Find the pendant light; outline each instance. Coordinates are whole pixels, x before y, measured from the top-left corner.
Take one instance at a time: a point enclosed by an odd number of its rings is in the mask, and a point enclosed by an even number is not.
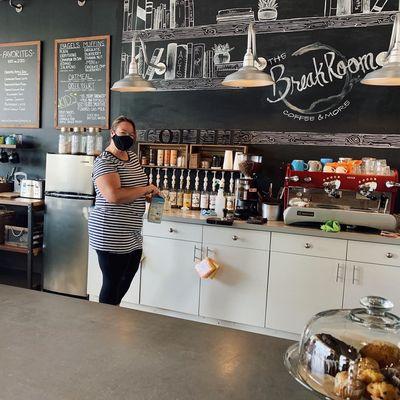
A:
[[[248,30],[247,50],[245,56],[244,55],[243,67],[237,71],[229,75],[223,80],[222,85],[230,87],[236,87],[240,88],[251,87],[261,87],[273,85],[274,82],[269,74],[263,72],[267,65],[267,61],[263,58],[257,57],[256,46],[256,37],[253,23],[250,23]]]
[[[400,86],[400,13],[396,13],[389,49],[387,53],[385,52],[378,55],[377,60],[378,64],[383,67],[370,73],[368,73],[360,83],[367,85],[386,86]]]
[[[122,79],[114,83],[111,90],[119,92],[145,92],[156,91],[156,89],[152,82],[145,80],[138,72],[138,68],[136,60],[135,48],[135,44],[137,39],[137,34],[134,34],[132,41],[132,54],[131,61],[129,65],[129,70],[128,74]],[[141,38],[139,38],[143,55],[144,61],[147,65],[154,68],[157,75],[161,75],[165,73],[166,69],[166,65],[163,63],[153,64],[149,62],[147,57],[145,44]]]

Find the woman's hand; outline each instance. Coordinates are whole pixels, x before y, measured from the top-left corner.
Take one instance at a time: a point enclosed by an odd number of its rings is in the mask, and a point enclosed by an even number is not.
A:
[[[147,186],[147,190],[146,199],[147,197],[147,196],[151,195],[151,197],[155,196],[156,195],[160,195],[161,192],[160,191],[155,185],[151,184]]]

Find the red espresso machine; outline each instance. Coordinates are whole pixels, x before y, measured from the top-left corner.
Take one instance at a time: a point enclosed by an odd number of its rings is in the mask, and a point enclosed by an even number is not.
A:
[[[294,171],[289,164],[286,171],[284,199],[285,208],[284,219],[285,224],[308,223],[323,223],[329,220],[336,220],[344,225],[355,226],[394,231],[398,227],[397,219],[394,214],[399,183],[398,171],[394,170],[391,176],[375,175],[359,175],[346,173]]]

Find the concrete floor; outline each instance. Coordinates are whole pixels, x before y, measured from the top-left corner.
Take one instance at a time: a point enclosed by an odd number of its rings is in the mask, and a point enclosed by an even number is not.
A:
[[[283,354],[291,342],[270,337],[104,305],[59,296],[0,285],[0,400],[7,400],[156,400],[223,399],[313,400],[317,398],[297,384],[288,374],[282,365]]]

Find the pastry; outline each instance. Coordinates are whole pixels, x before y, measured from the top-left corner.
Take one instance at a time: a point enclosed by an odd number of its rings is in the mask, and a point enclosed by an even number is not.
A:
[[[367,387],[367,394],[370,396],[371,400],[400,400],[400,395],[399,390],[391,384],[386,382],[378,382],[376,383],[370,383]]]
[[[379,363],[380,368],[391,367],[391,366],[399,364],[400,360],[400,348],[388,342],[377,341],[368,344],[361,348],[360,353],[362,357],[367,357],[371,358],[375,360]]]
[[[367,384],[375,382],[382,382],[384,379],[384,377],[380,370],[378,362],[371,358],[365,357],[360,360],[357,365],[357,378]]]
[[[357,379],[361,380],[363,382],[368,385],[369,383],[380,382],[384,381],[384,375],[380,372],[375,370],[369,369],[365,369],[363,370],[358,372],[357,377]]]
[[[399,389],[400,389],[400,367],[387,367],[389,368],[385,368],[380,372],[382,372],[386,379],[386,380]]]
[[[329,334],[322,333],[311,336],[307,343],[305,344],[306,364],[311,372],[314,374],[327,374],[335,377],[338,372],[345,371],[349,369],[350,362],[356,360],[358,356],[357,350]]]
[[[358,370],[359,372],[363,370],[374,370],[379,371],[380,369],[380,367],[377,361],[371,358],[367,357],[364,357],[360,359],[358,363]]]
[[[355,380],[350,377],[348,371],[344,371],[338,373],[335,378],[334,387],[334,391],[336,395],[344,399],[357,400],[361,399],[365,389],[365,384],[359,380]]]

